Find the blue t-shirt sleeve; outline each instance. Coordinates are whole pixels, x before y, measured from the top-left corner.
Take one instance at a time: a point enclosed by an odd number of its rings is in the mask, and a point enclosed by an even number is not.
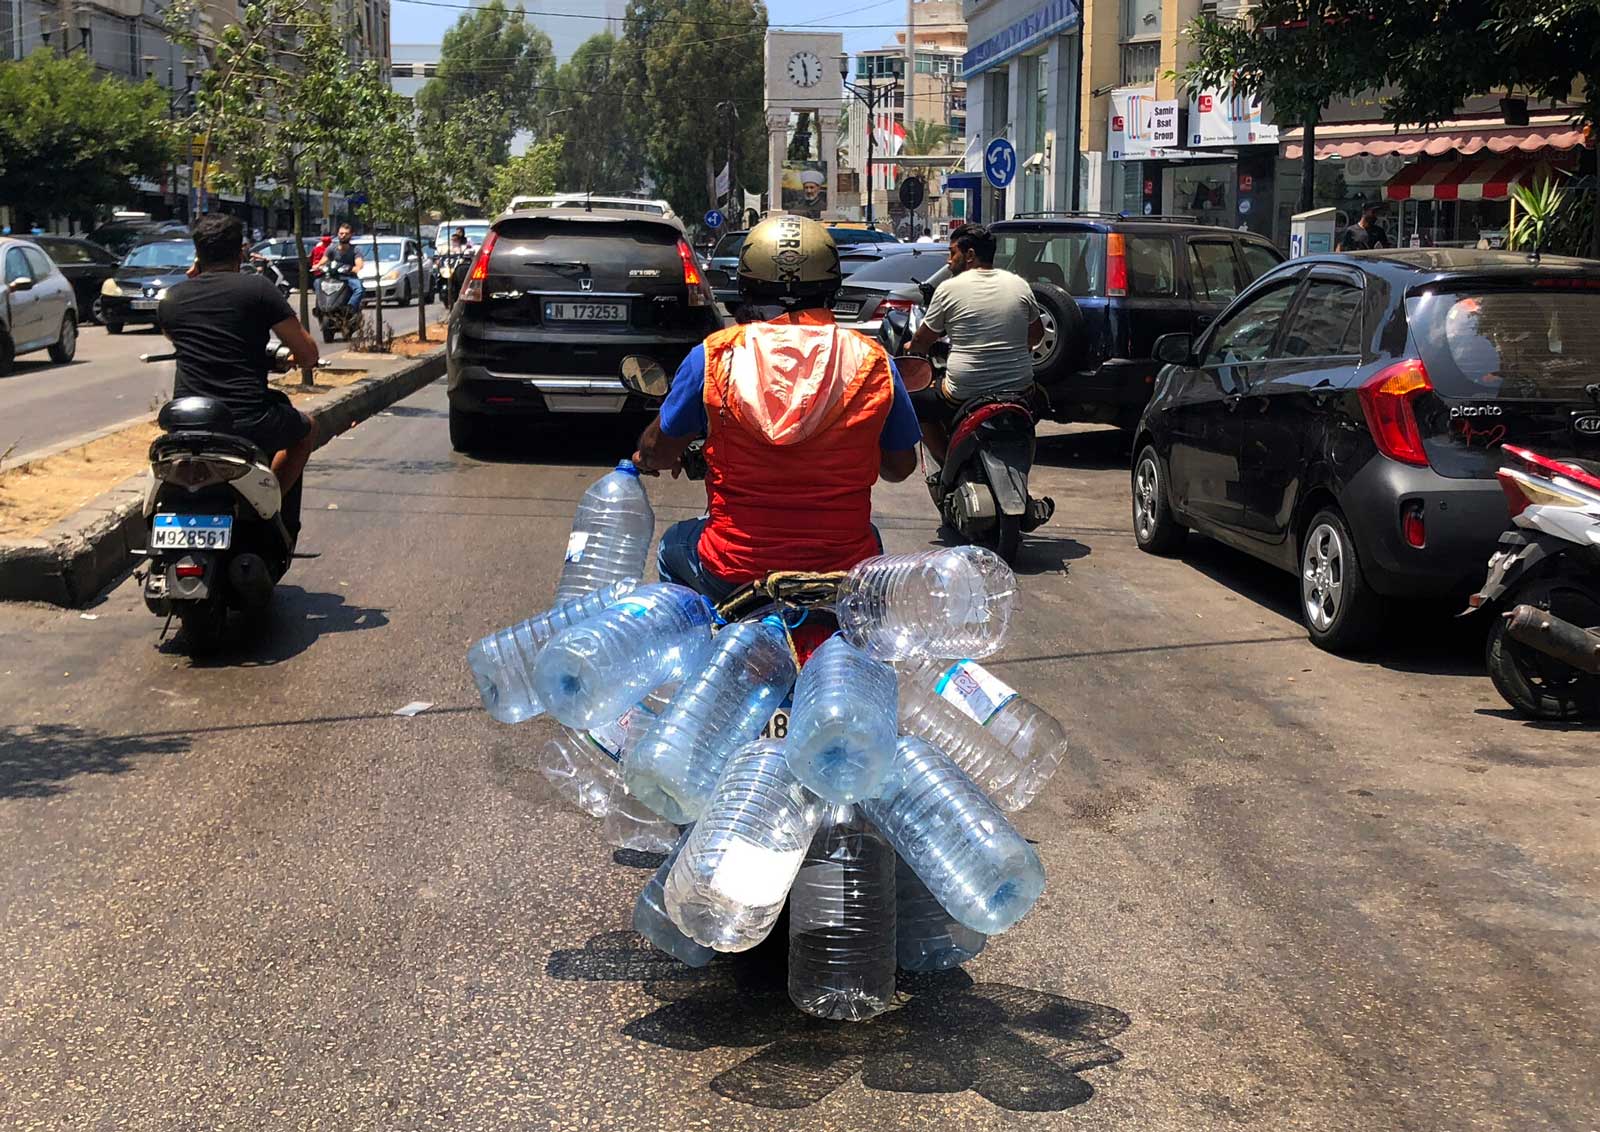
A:
[[[914,449],[921,439],[922,432],[910,397],[891,359],[890,366],[893,377],[894,393],[890,411],[881,434],[880,447],[886,451],[904,451]]]
[[[706,374],[706,358],[704,345],[694,347],[686,357],[676,373],[671,389],[660,409],[661,430],[666,436],[679,438],[699,436],[707,431],[708,422],[705,409],[703,388]]]

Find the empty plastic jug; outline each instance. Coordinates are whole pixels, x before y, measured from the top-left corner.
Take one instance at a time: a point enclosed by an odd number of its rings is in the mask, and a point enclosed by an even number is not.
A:
[[[541,614],[482,638],[469,649],[467,659],[485,709],[495,719],[504,723],[519,723],[543,713],[544,709],[533,689],[532,672],[535,661],[544,644],[557,633],[596,614],[633,590],[637,584],[636,578],[627,578],[559,604]]]
[[[540,749],[536,758],[539,771],[560,797],[595,818],[610,818],[618,802],[627,803],[627,815],[642,819],[651,815],[640,813],[637,800],[627,798],[620,763],[625,754],[646,730],[676,689],[671,685],[651,693],[614,721],[586,732],[562,726]],[[618,829],[626,818],[617,817]]]
[[[1003,646],[1017,587],[1014,572],[997,554],[983,548],[964,546],[869,558],[852,568],[840,584],[837,612],[841,633],[860,649],[881,660],[991,656]]]
[[[900,677],[899,722],[901,732],[919,736],[947,754],[982,787],[1003,811],[1014,812],[1030,804],[1060,767],[1068,745],[1061,722],[972,661],[923,661],[903,670]]]
[[[551,715],[566,726],[584,729],[611,722],[652,689],[669,682],[677,682],[700,668],[711,648],[711,608],[700,595],[685,587],[672,584],[643,585],[595,616],[554,636],[540,653],[534,668],[534,691]]]
[[[809,789],[831,803],[850,804],[875,793],[892,763],[896,736],[897,685],[894,669],[857,649],[840,635],[834,635],[817,648],[803,668],[796,683],[786,748],[792,771]]]
[[[654,530],[654,514],[637,470],[630,461],[623,461],[586,490],[575,512],[556,593],[558,604],[628,578],[642,578]]]
[[[666,913],[664,898],[666,880],[692,830],[684,831],[671,847],[667,857],[653,875],[636,900],[633,918],[634,929],[658,949],[673,956],[691,967],[702,967],[710,963],[716,952],[687,938]]]
[[[699,820],[725,763],[735,750],[758,737],[764,724],[788,694],[797,676],[794,659],[781,620],[770,618],[763,621],[730,624],[717,634],[708,660],[699,671],[685,679],[682,688],[624,760],[624,776],[631,794],[662,817],[679,824]]]
[[[1043,867],[1034,851],[981,790],[952,760],[919,738],[902,735],[882,796],[862,803],[862,809],[941,904],[960,924],[986,935],[997,935],[1012,926],[1031,908],[1044,887]]]
[[[676,844],[681,834],[680,826],[658,816],[638,798],[631,795],[623,781],[617,781],[612,789],[602,823],[602,834],[607,844],[619,848],[651,853],[666,852]]]
[[[945,970],[961,965],[981,952],[986,943],[986,936],[965,926],[951,916],[910,868],[896,854],[896,942],[898,966],[908,972],[927,972]]]
[[[890,1007],[895,993],[896,951],[895,853],[855,806],[831,807],[811,844],[790,893],[789,918],[788,992],[795,1005],[805,1012],[825,1019],[861,1021]]]
[[[703,817],[698,821],[666,881],[665,906],[673,922],[694,941],[719,951],[736,952],[752,949],[768,935],[781,912],[795,876],[822,817],[822,804],[791,774],[780,743],[759,740],[740,749],[727,762]]]

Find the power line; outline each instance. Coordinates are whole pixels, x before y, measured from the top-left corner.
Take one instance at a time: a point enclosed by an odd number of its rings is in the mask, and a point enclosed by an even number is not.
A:
[[[619,23],[632,22],[654,26],[678,24],[698,27],[707,24],[706,20],[661,16],[626,15],[618,17],[581,13],[546,12],[540,11],[530,13],[523,9],[524,15],[533,18],[551,18],[574,19]],[[461,3],[450,0],[392,0],[392,3],[468,11],[480,9],[482,4]],[[830,25],[830,29],[848,30],[897,29],[905,27],[903,22],[841,24]],[[919,23],[918,28],[966,28],[965,22]],[[751,21],[746,27],[750,30],[784,30],[771,28],[770,24]],[[821,20],[795,25],[801,27],[815,27]],[[853,6],[845,11],[863,10]],[[727,24],[733,21],[719,21]]]

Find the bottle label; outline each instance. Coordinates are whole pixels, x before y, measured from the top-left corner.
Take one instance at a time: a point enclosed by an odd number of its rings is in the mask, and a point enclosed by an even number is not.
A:
[[[716,864],[710,886],[727,900],[750,907],[762,908],[780,904],[786,897],[805,851],[804,845],[788,849],[772,848],[734,835],[724,843],[722,856]]]
[[[961,660],[954,663],[940,675],[935,685],[934,692],[956,706],[984,726],[1013,699],[1017,698],[1018,693],[972,660]]]
[[[631,746],[630,740],[641,735],[655,717],[655,713],[642,702],[630,709],[612,723],[590,730],[587,734],[591,742],[603,753],[614,761],[620,762]]]
[[[591,534],[587,531],[572,531],[569,535],[565,555],[565,562],[572,563],[581,561]]]
[[[651,611],[651,605],[641,599],[625,599],[615,603],[610,610],[632,617],[643,617]]]

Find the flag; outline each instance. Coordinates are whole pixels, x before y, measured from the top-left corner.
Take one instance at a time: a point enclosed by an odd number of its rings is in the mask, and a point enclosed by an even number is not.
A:
[[[962,162],[963,171],[969,173],[981,173],[983,169],[983,148],[981,135],[975,134],[967,139]]]
[[[730,166],[725,164],[721,171],[717,176],[716,180],[715,193],[719,200],[728,195],[731,185],[731,173]]]

